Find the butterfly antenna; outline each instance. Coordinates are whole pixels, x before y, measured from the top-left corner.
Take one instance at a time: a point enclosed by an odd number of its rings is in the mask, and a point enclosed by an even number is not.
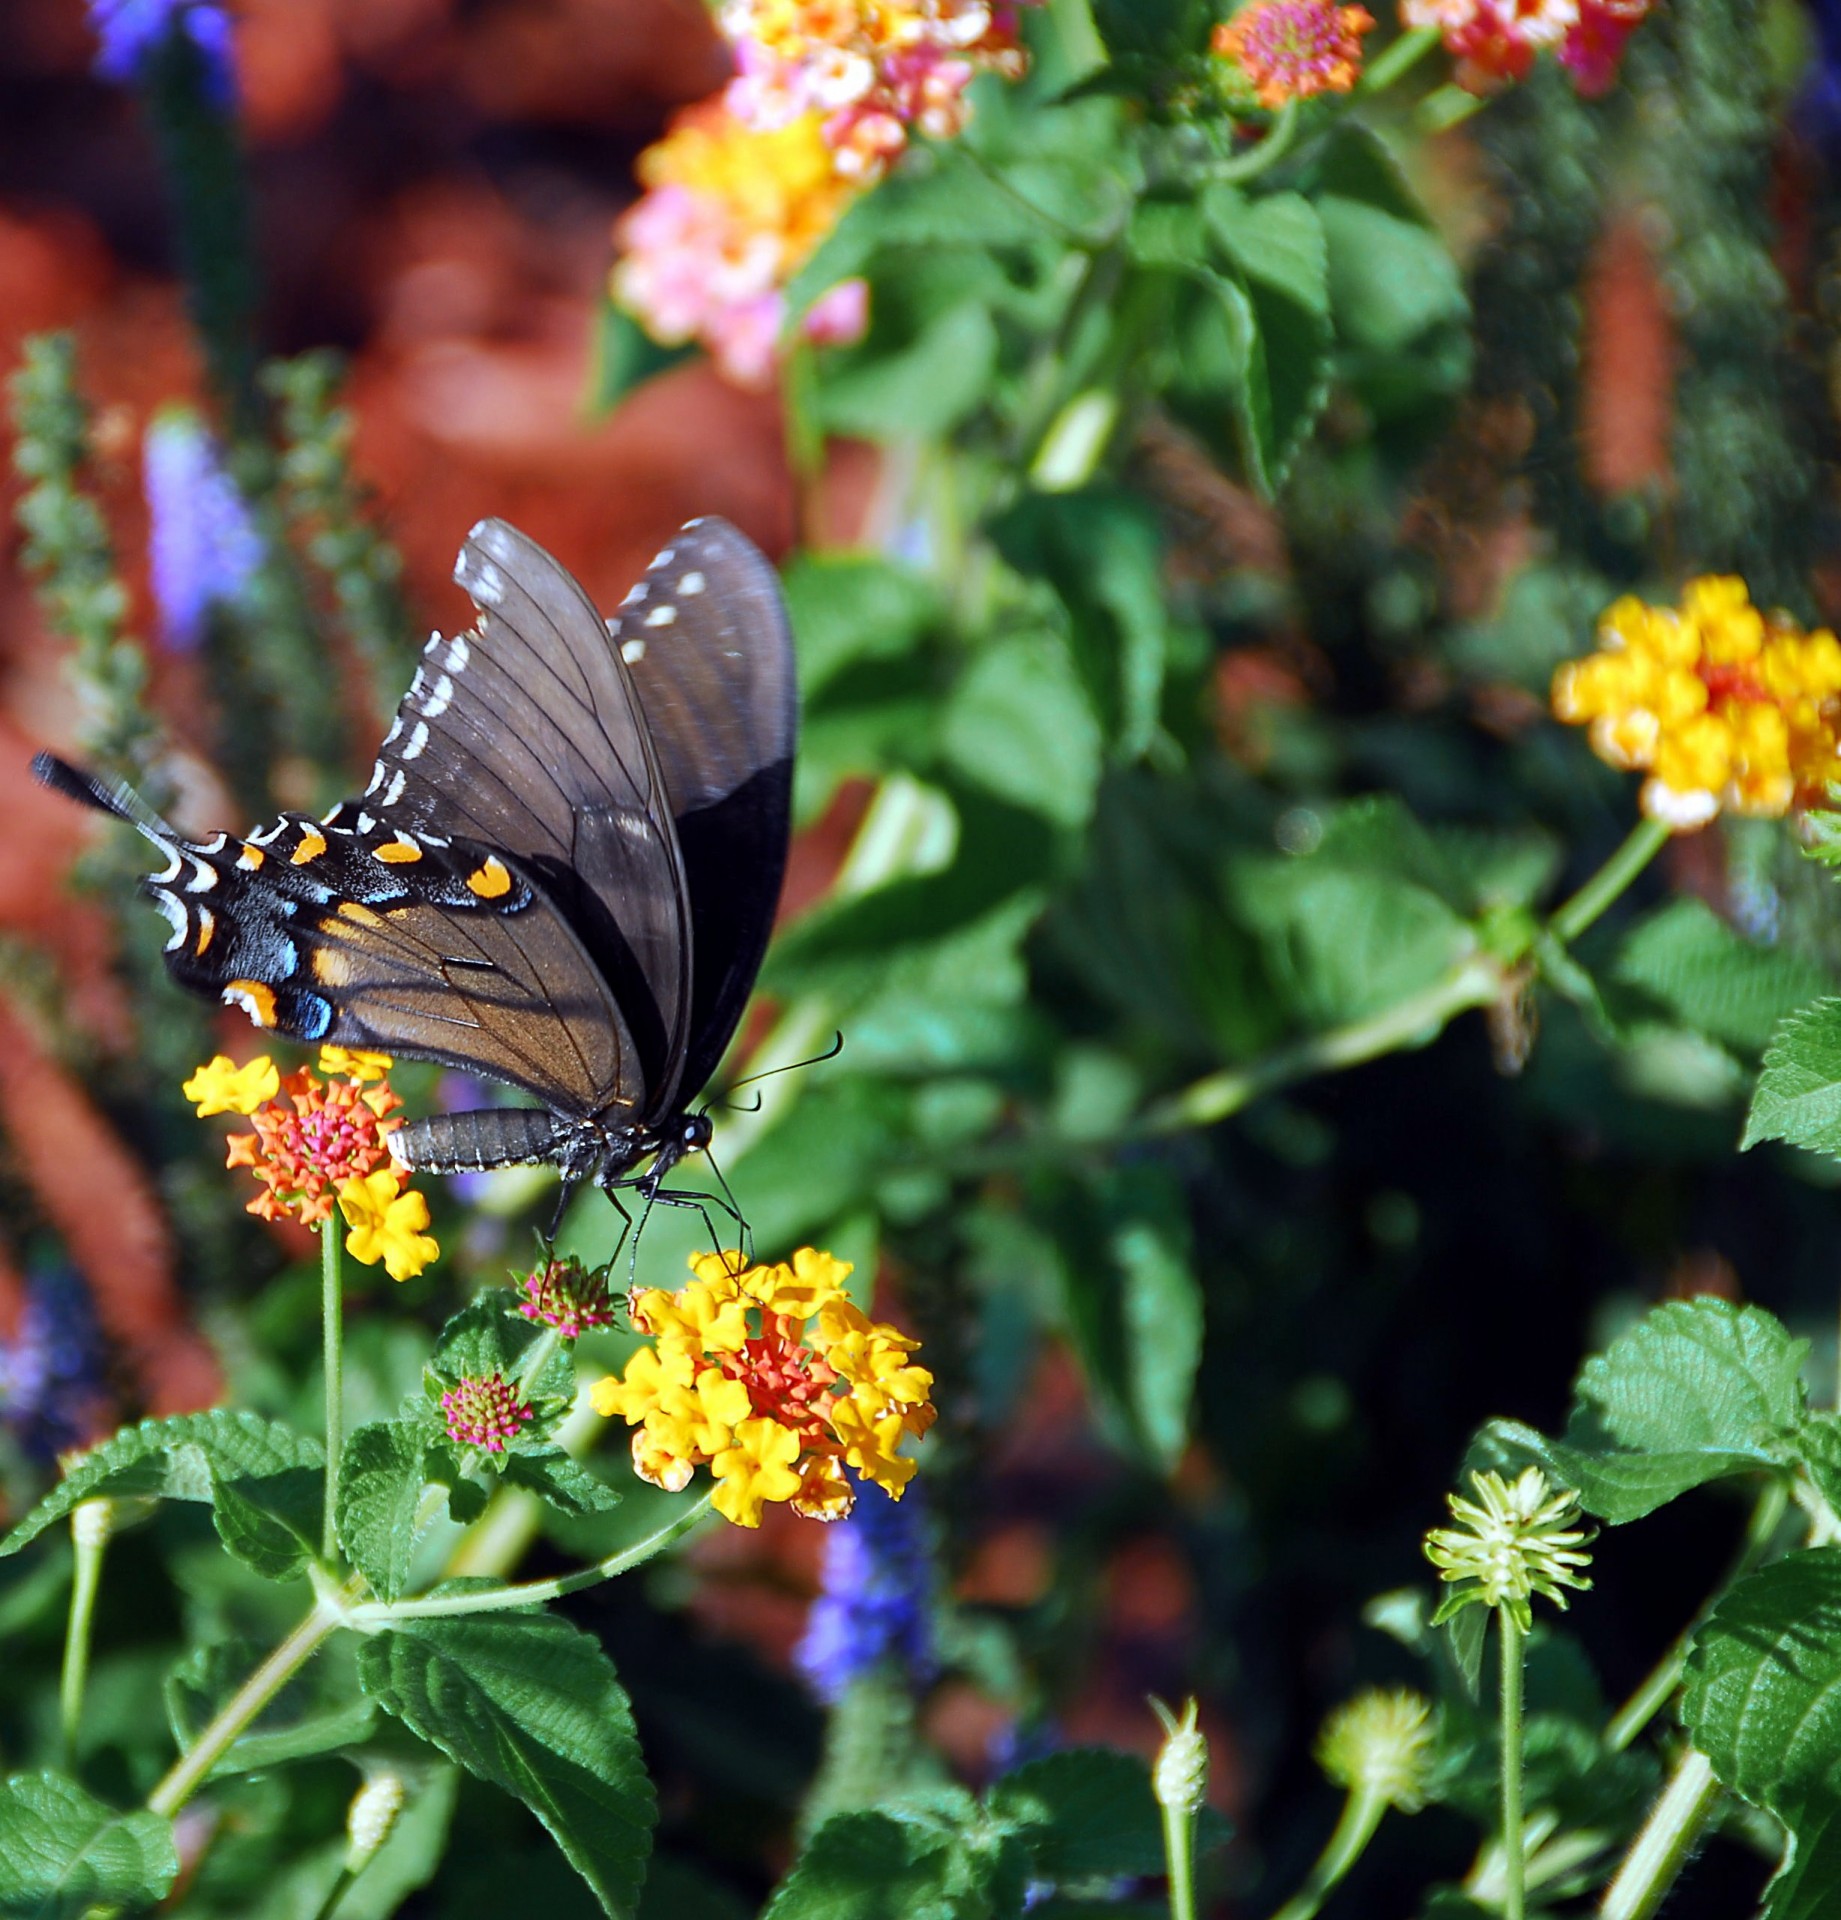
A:
[[[739,1113],[754,1113],[759,1112],[763,1103],[762,1097],[758,1091],[751,1096],[751,1103],[747,1104],[724,1099],[719,1104],[728,1111]]]
[[[34,755],[30,769],[39,783],[69,799],[132,825],[170,855],[173,843],[181,836],[126,783],[109,781],[76,766],[45,750]]]
[[[728,1088],[731,1093],[740,1088],[777,1075],[805,1069],[838,1057],[844,1049],[844,1036],[840,1030],[834,1034],[833,1042],[826,1050],[809,1058],[751,1074],[736,1081]]]

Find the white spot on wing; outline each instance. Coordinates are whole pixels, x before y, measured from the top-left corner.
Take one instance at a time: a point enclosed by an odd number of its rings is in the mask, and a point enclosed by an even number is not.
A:
[[[676,548],[669,546],[659,552],[652,563],[653,569],[658,569],[670,564],[676,556]]]
[[[423,653],[427,654],[433,652],[435,648],[442,644],[443,637],[439,630],[432,630],[423,648]]]
[[[367,811],[361,811],[356,818],[356,830],[361,833],[370,833],[374,828],[376,823],[373,816]]]
[[[450,643],[445,663],[448,673],[457,674],[464,671],[470,660],[470,648],[466,638],[457,635]]]
[[[501,603],[504,595],[504,579],[498,568],[489,561],[480,558],[470,570],[466,585],[470,594],[477,602],[495,608]]]
[[[365,797],[368,797],[378,789],[385,777],[385,771],[382,760],[374,761],[373,770],[364,792]]]
[[[667,604],[655,608],[646,616],[645,625],[650,628],[666,627],[674,623],[677,617],[677,611],[675,606]]]
[[[453,681],[445,672],[437,680],[432,692],[423,703],[421,711],[426,718],[431,719],[438,717],[447,710],[453,695]]]
[[[155,891],[153,895],[155,905],[172,929],[172,936],[164,945],[163,951],[173,952],[185,941],[189,926],[187,911],[182,902],[171,893],[161,889]]]
[[[400,797],[406,784],[406,775],[399,767],[389,788],[384,795],[381,804],[386,807],[394,805]]]
[[[159,885],[172,881],[178,876],[183,864],[183,858],[177,847],[167,840],[155,838],[154,844],[167,855],[168,865],[163,871],[149,877],[151,885]]]
[[[393,717],[391,724],[382,744],[387,746],[393,743],[400,735],[402,731],[402,719],[400,713]]]
[[[705,576],[701,571],[691,571],[682,576],[677,584],[680,595],[687,597],[694,597],[704,592],[707,584]]]
[[[258,831],[252,830],[248,837],[249,843],[258,846],[266,846],[276,839],[286,828],[289,823],[285,817],[270,828]]]
[[[201,893],[209,891],[216,886],[218,877],[215,868],[201,858],[193,857],[194,876],[186,884],[186,891],[193,893]]]
[[[648,585],[644,580],[633,586],[620,604],[624,607],[639,604],[648,596]]]
[[[412,761],[419,757],[425,748],[429,738],[429,729],[425,722],[418,720],[406,744],[401,751],[401,758],[405,761]]]
[[[621,659],[629,665],[637,664],[644,658],[646,647],[645,639],[636,637],[623,643],[620,649]]]

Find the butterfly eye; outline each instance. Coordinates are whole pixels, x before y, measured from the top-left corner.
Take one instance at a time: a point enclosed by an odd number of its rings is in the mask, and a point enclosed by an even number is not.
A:
[[[706,1114],[687,1115],[684,1121],[681,1136],[681,1145],[686,1152],[702,1152],[709,1146],[712,1136],[712,1123]]]

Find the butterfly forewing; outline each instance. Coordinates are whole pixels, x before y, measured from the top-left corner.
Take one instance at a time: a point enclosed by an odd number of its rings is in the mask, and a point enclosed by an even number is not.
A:
[[[798,716],[794,657],[776,574],[756,547],[725,522],[709,518],[686,525],[658,556],[608,627],[637,688],[674,817],[692,912],[694,967],[691,1016],[682,1084],[686,1092],[699,1091],[720,1062],[747,1000],[772,928],[786,858]]]
[[[664,783],[648,742],[645,718],[611,636],[578,583],[543,549],[501,521],[477,525],[463,547],[455,575],[481,611],[477,629],[453,639],[431,638],[358,807],[383,827],[466,836],[511,855],[567,922],[623,1014],[633,1045],[601,1097],[651,1112],[668,1107],[676,1092],[690,1010],[691,931],[686,884]],[[581,996],[566,976],[551,995],[558,1007]]]

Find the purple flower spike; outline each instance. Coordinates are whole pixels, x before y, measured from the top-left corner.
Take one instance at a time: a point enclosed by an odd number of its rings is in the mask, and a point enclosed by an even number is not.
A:
[[[164,409],[148,427],[144,447],[144,485],[149,508],[152,582],[166,642],[179,652],[194,649],[203,635],[206,616],[212,605],[233,602],[245,591],[262,558],[262,545],[247,507],[203,422],[188,409]]]
[[[872,1483],[864,1481],[850,1516],[833,1523],[826,1533],[821,1588],[794,1656],[795,1665],[822,1699],[834,1705],[857,1677],[886,1661],[898,1667],[912,1685],[926,1680],[934,1669],[929,1603],[934,1588],[925,1515],[917,1486],[910,1485],[902,1502],[896,1503]]]
[[[229,112],[236,102],[230,19],[220,0],[90,0],[90,24],[100,43],[92,68],[98,77],[121,84],[135,84],[145,79],[149,66],[170,34],[176,32],[189,39],[204,61],[207,96],[220,111]]]
[[[25,1303],[15,1337],[0,1342],[0,1419],[30,1457],[49,1463],[62,1452],[85,1443],[108,1423],[108,1403],[102,1380],[101,1344],[87,1290],[73,1270],[55,1269],[28,1279]]]

